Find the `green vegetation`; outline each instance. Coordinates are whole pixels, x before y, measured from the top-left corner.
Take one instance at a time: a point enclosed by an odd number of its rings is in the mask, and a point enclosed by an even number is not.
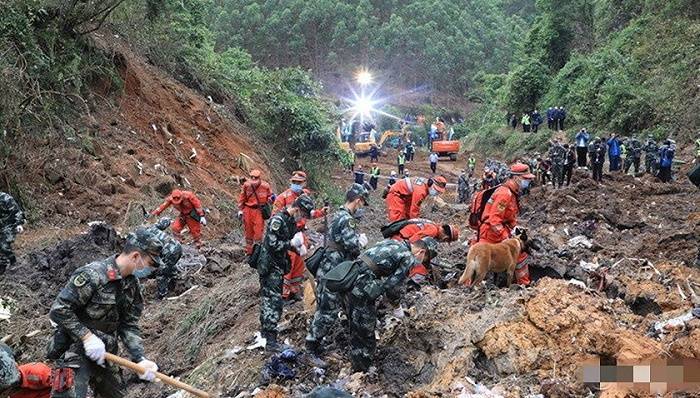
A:
[[[501,143],[503,137],[509,134],[505,121],[506,112],[523,113],[537,108],[543,113],[548,106],[564,105],[568,112],[567,123],[570,136],[575,127],[586,126],[597,134],[612,132],[625,135],[653,134],[660,138],[671,135],[681,140],[691,138],[700,122],[700,99],[697,88],[697,72],[700,65],[700,51],[697,46],[700,41],[700,9],[692,0],[641,0],[620,2],[611,0],[571,0],[567,1],[537,0],[538,15],[531,29],[520,44],[516,59],[524,61],[512,63],[509,74],[480,75],[478,96],[487,100],[465,123],[467,132],[471,132],[468,142],[480,149]],[[503,141],[506,153],[513,154],[531,150],[547,142],[543,134],[522,137]]]
[[[477,72],[504,73],[513,59],[512,43],[525,33],[533,15],[533,0],[385,0],[381,1],[359,0],[222,0],[213,3],[207,17],[216,34],[217,47],[239,46],[248,49],[256,61],[274,67],[297,65],[310,69],[319,77],[332,79],[337,76],[347,76],[363,65],[382,73],[382,78],[403,87],[426,87],[438,92],[462,95],[467,93]]]

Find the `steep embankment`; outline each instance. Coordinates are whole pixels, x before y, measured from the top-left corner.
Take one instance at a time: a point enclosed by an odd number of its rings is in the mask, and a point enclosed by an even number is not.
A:
[[[249,129],[228,116],[227,112],[145,62],[111,35],[94,34],[93,38],[96,46],[110,54],[124,83],[121,91],[116,95],[108,80],[95,82],[93,96],[98,99],[94,110],[86,107],[82,120],[76,121],[74,129],[61,134],[27,135],[26,141],[17,143],[14,147],[16,162],[12,171],[15,186],[20,189],[31,219],[33,232],[26,237],[18,237],[18,247],[29,245],[31,240],[66,236],[64,231],[93,220],[104,220],[124,230],[139,223],[142,216],[140,204],[151,210],[174,186],[195,191],[209,211],[210,225],[204,230],[207,236],[219,236],[232,228],[233,201],[238,191],[238,176],[245,176],[250,166],[260,167],[269,176],[265,151],[260,151]]]

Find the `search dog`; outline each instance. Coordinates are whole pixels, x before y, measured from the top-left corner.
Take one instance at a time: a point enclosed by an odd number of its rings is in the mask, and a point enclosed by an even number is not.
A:
[[[510,287],[519,255],[523,251],[528,251],[528,239],[526,229],[521,227],[515,227],[512,234],[513,237],[496,244],[483,242],[477,243],[469,248],[467,256],[467,265],[462,275],[459,280],[459,284],[464,284],[470,287],[478,284],[483,281],[488,271],[497,272],[507,272],[507,286]]]

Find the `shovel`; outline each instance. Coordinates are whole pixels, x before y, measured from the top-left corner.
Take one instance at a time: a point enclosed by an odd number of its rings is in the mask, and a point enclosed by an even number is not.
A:
[[[191,386],[164,374],[156,371],[156,378],[169,385],[186,391],[198,397],[208,398],[211,396],[206,392]],[[126,359],[110,353],[105,353],[105,359],[113,363],[133,371],[139,374],[144,374],[147,370],[133,362]]]

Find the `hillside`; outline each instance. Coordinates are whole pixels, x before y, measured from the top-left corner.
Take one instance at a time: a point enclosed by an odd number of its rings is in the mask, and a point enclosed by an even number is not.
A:
[[[583,383],[582,364],[640,364],[655,360],[700,362],[700,319],[690,311],[700,308],[700,191],[683,175],[698,162],[693,145],[699,124],[700,10],[693,0],[496,0],[277,1],[239,0],[105,0],[100,2],[36,0],[11,0],[0,6],[0,191],[12,193],[29,217],[14,246],[19,262],[0,277],[0,338],[14,348],[18,362],[43,361],[52,332],[47,310],[76,268],[120,251],[127,233],[144,222],[142,209],[151,210],[175,187],[194,191],[203,201],[209,223],[203,230],[204,248],[197,249],[186,234],[174,289],[166,299],[156,300],[156,280],[143,278],[144,309],[140,321],[146,354],[164,372],[221,398],[301,398],[318,386],[333,386],[358,397],[493,397],[520,398],[697,396],[700,386],[655,385],[659,394],[649,392],[649,385]],[[395,115],[445,116],[462,142],[463,151],[476,155],[478,178],[488,156],[508,162],[525,153],[542,152],[553,137],[568,139],[583,125],[598,135],[673,137],[678,144],[674,179],[667,184],[648,174],[631,175],[605,171],[602,183],[595,183],[587,170],[575,169],[571,185],[559,190],[537,184],[521,198],[518,222],[539,247],[529,258],[532,285],[504,287],[503,276],[490,274],[482,285],[469,288],[458,284],[473,232],[468,225],[469,205],[457,203],[455,182],[466,165],[464,153],[454,162],[441,159],[436,169],[451,183],[446,193],[423,204],[421,217],[460,226],[460,241],[440,244],[432,283],[418,288],[404,284],[398,307],[383,297],[375,302],[378,308],[376,370],[352,373],[348,351],[351,336],[342,318],[326,343],[328,369],[315,368],[301,356],[286,363],[293,376],[271,375],[272,355],[253,345],[259,328],[260,276],[248,266],[236,203],[242,180],[252,168],[261,169],[277,195],[287,188],[291,171],[305,169],[316,202],[338,207],[354,177],[348,170],[350,154],[340,149],[334,133],[344,109],[358,65],[372,69],[385,116],[374,115],[378,130],[397,128]],[[563,104],[571,112],[566,131],[526,134],[505,127],[505,112],[525,112]],[[380,194],[389,172],[395,168],[398,151],[383,146],[377,164],[381,169],[380,189],[372,192],[366,214],[355,222],[371,246],[380,241],[387,210]],[[316,302],[310,279],[306,280],[303,300],[285,303],[279,337],[300,354]],[[185,398],[184,394],[160,383],[146,383],[127,372],[127,398]],[[421,147],[406,168],[413,177],[431,177],[427,148]],[[321,218],[307,221],[310,254],[324,242],[325,220]],[[370,169],[370,160],[359,156],[354,163]]]

